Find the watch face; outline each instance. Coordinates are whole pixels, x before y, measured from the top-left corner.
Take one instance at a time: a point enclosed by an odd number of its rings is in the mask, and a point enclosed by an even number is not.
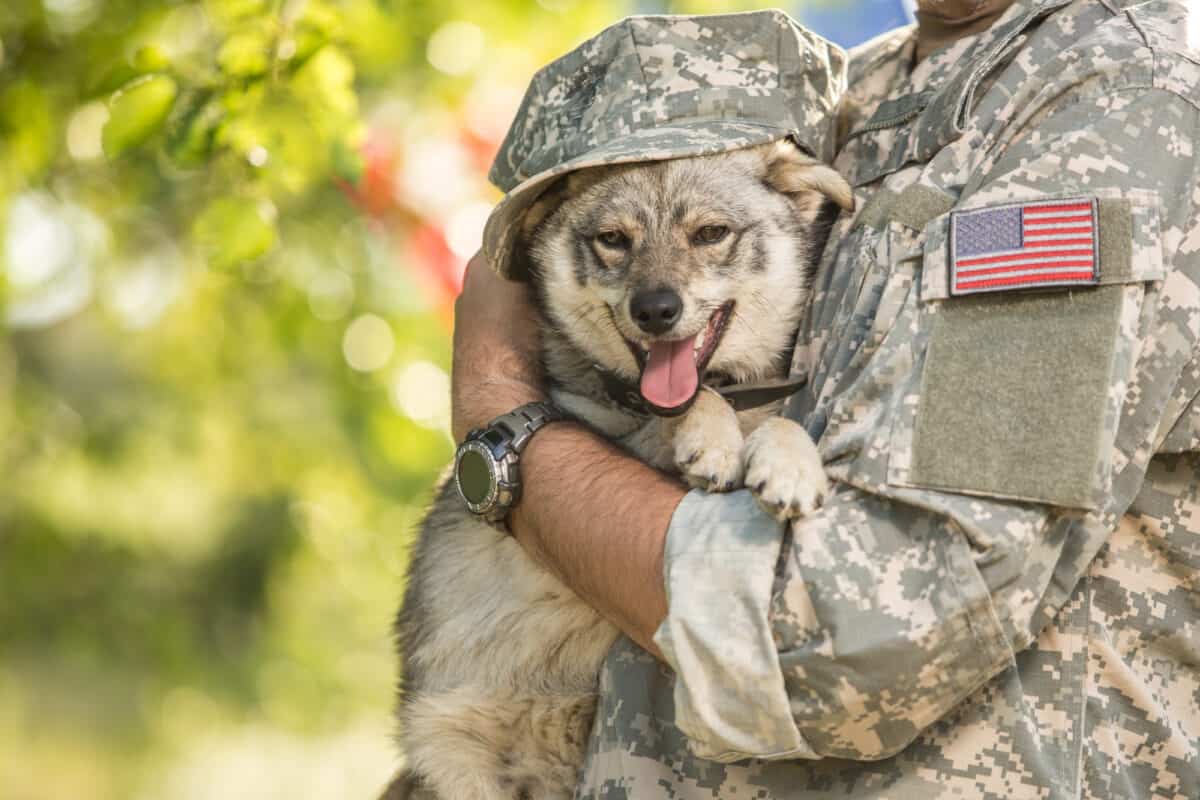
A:
[[[460,458],[457,469],[457,479],[460,490],[467,501],[472,504],[479,504],[488,498],[493,486],[493,477],[491,468],[485,457],[478,451],[472,449],[464,451]]]

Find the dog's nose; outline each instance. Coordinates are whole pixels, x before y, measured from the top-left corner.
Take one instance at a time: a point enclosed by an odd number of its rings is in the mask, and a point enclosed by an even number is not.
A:
[[[639,291],[631,298],[630,309],[631,315],[638,326],[647,333],[658,335],[669,331],[680,318],[683,304],[678,294],[669,288]]]

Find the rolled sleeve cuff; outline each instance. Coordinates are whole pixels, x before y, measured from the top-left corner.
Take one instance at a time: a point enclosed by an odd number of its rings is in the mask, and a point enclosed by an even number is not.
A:
[[[663,557],[669,613],[653,638],[677,676],[674,692],[676,724],[688,738],[697,757],[727,763],[747,758],[773,759],[819,757],[803,739],[792,716],[768,615],[783,534],[781,525],[761,510],[748,491],[719,495],[693,491],[682,500],[671,520]]]

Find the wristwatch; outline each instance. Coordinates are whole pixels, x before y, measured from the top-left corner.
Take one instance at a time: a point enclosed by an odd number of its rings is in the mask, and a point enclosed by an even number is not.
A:
[[[492,523],[502,523],[521,495],[519,464],[520,454],[536,431],[551,422],[563,419],[567,415],[550,402],[537,402],[524,405],[510,413],[500,416],[484,427],[471,431],[455,453],[454,478],[459,495],[472,513]]]

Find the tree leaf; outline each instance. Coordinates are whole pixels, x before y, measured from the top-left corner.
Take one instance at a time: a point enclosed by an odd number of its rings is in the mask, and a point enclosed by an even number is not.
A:
[[[218,19],[229,22],[233,22],[264,13],[267,9],[267,0],[207,0],[205,4],[209,12]]]
[[[105,154],[111,159],[116,159],[131,149],[136,148],[157,132],[167,118],[178,91],[177,83],[169,76],[159,74],[145,76],[134,80],[114,94],[110,102],[110,117],[102,132],[102,144]]]
[[[206,161],[212,152],[217,129],[225,116],[225,111],[219,99],[209,90],[184,90],[176,103],[166,127],[166,152],[179,166],[187,168],[200,166]]]
[[[342,137],[334,141],[332,148],[332,163],[334,174],[344,179],[354,186],[358,186],[365,172],[366,166],[362,153],[348,141]]]
[[[264,74],[270,66],[270,37],[261,31],[253,30],[236,32],[228,38],[218,52],[217,60],[222,71],[229,75],[237,77],[254,77]]]
[[[265,255],[274,245],[277,237],[274,224],[262,212],[258,203],[251,199],[235,197],[224,197],[214,201],[202,212],[193,225],[192,235],[194,241],[215,268],[226,269]]]
[[[157,45],[145,45],[137,49],[132,59],[132,66],[140,73],[149,73],[158,72],[168,69],[170,65],[170,61],[165,51]]]

